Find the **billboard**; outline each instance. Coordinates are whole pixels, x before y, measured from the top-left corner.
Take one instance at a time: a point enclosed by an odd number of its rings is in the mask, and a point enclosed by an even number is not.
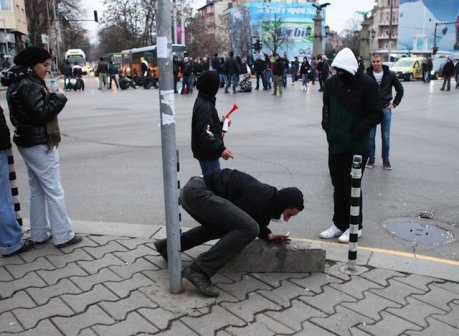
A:
[[[430,50],[434,45],[434,34],[436,30],[436,44],[439,50],[444,51],[455,51],[459,50],[459,0],[400,0],[399,11],[398,34],[398,41],[397,49],[418,50]]]
[[[316,14],[316,9],[309,3],[272,3],[254,2],[233,8],[231,12],[231,37],[232,47],[235,51],[240,50],[239,45],[245,41],[251,45],[253,39],[259,39],[262,43],[262,51],[267,54],[271,54],[276,46],[276,52],[281,55],[285,52],[289,58],[297,57],[312,56],[314,29],[314,24],[313,19]],[[325,20],[325,8],[322,12],[322,31],[317,34],[324,35],[323,27]],[[273,30],[276,30],[276,41],[273,41],[272,34]]]

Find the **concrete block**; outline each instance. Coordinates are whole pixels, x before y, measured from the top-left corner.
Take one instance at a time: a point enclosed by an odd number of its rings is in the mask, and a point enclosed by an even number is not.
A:
[[[296,273],[322,272],[325,267],[325,260],[326,254],[325,250],[311,246],[311,244],[306,242],[292,242],[288,244],[271,243],[260,239],[256,239],[244,249],[229,263],[220,271],[225,272],[273,272]]]

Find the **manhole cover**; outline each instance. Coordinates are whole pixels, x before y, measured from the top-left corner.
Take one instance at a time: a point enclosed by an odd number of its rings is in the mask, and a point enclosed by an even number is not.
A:
[[[412,219],[414,218],[395,218],[384,221],[383,225],[389,233],[398,238],[410,242],[420,248],[434,248],[448,243],[453,241],[453,237],[452,233],[435,225],[440,223],[432,220],[420,218]]]

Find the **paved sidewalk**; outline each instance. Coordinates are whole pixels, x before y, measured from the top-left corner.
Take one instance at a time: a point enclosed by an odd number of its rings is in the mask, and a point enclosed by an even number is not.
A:
[[[260,335],[264,336],[275,335],[353,335],[357,336],[426,335],[459,336],[459,266],[455,263],[445,265],[436,261],[364,250],[359,252],[359,262],[366,268],[362,274],[351,277],[341,271],[348,253],[345,247],[331,244],[321,245],[327,249],[327,265],[324,273],[247,273],[220,273],[212,279],[221,292],[220,297],[213,299],[201,297],[193,286],[184,280],[184,293],[175,295],[170,294],[167,265],[155,250],[152,241],[165,235],[165,228],[145,225],[120,225],[113,223],[75,222],[76,231],[84,233],[85,237],[81,244],[59,250],[50,244],[11,258],[0,258],[0,335],[31,335],[42,336],[65,335],[172,335]],[[197,248],[183,255],[184,264],[193,259],[203,248]]]

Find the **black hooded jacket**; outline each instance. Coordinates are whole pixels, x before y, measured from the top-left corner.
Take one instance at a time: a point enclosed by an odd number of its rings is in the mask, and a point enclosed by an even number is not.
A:
[[[5,150],[10,148],[11,146],[10,134],[9,129],[6,123],[6,120],[3,113],[3,110],[0,106],[0,150]]]
[[[222,125],[215,107],[215,96],[218,91],[220,84],[218,73],[215,71],[206,71],[198,77],[197,86],[199,93],[193,108],[192,125],[192,136],[191,143],[193,155],[197,160],[212,160],[220,158],[221,154],[225,149],[222,136]]]
[[[394,87],[396,91],[396,95],[392,103],[394,106],[398,106],[402,99],[404,92],[403,87],[396,74],[392,71],[390,71],[388,66],[383,65],[383,75],[379,89],[381,100],[382,106],[385,107],[389,105],[393,97],[392,94],[392,87]],[[374,70],[372,66],[367,69],[367,74],[375,80],[374,74]]]
[[[27,147],[48,143],[48,136],[46,128],[47,123],[62,111],[66,103],[67,99],[63,94],[57,93],[49,93],[44,82],[34,75],[29,68],[20,66],[13,66],[1,81],[9,86],[7,92],[7,99],[10,112],[10,119],[15,129],[13,140],[18,146]]]

